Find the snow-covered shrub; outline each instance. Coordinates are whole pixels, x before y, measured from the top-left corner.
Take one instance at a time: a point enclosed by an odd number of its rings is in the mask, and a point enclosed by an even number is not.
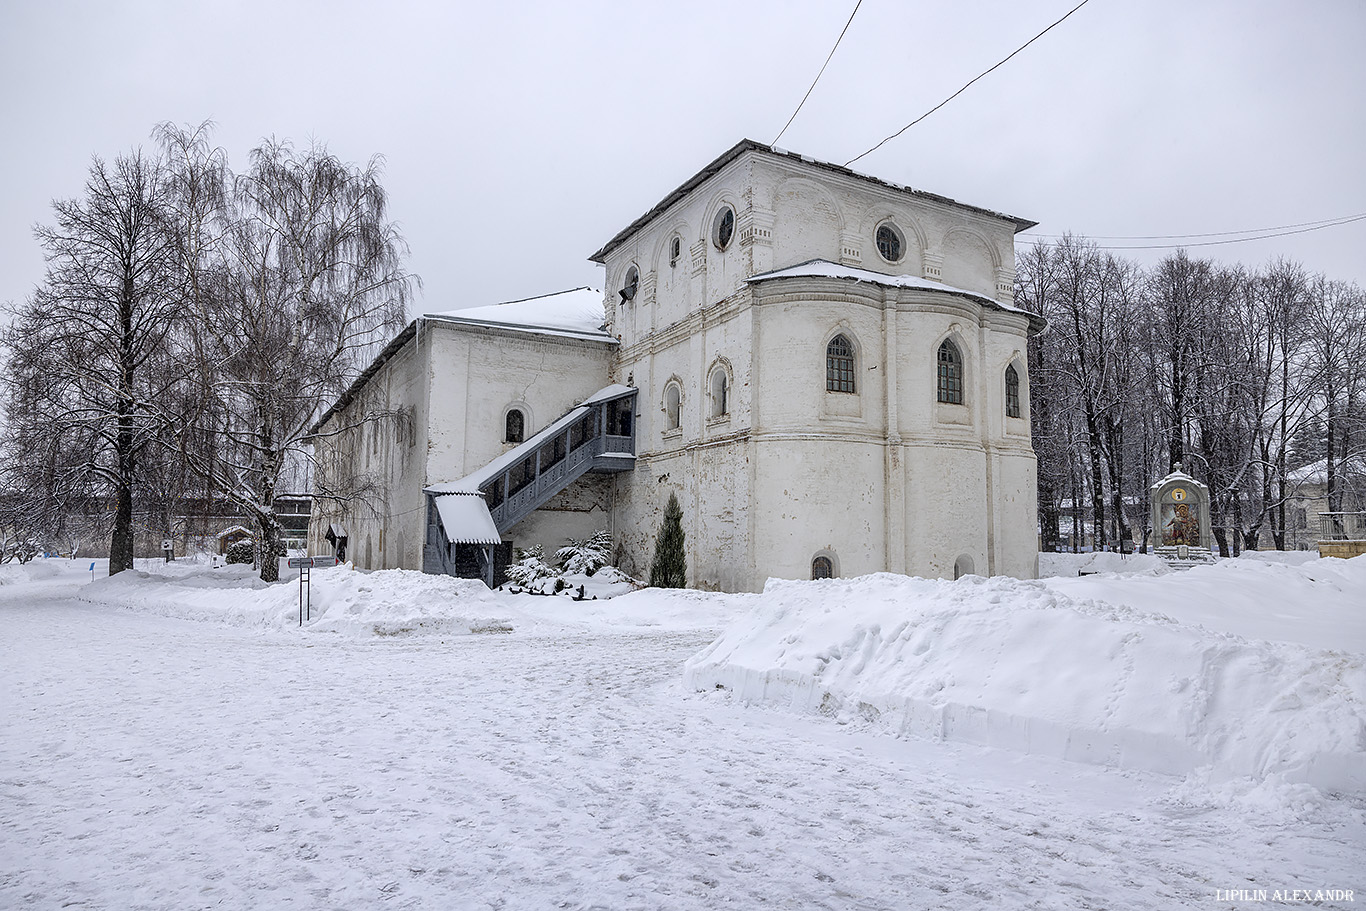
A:
[[[556,558],[565,573],[591,576],[601,568],[611,563],[612,537],[609,531],[600,530],[586,540],[571,539],[569,545],[561,548],[556,552]]]
[[[543,550],[540,544],[526,550],[519,548],[516,553],[517,560],[506,568],[506,574],[509,582],[524,588],[534,588],[539,581],[557,576],[556,571],[544,561]]]
[[[254,558],[255,545],[253,539],[242,539],[229,546],[226,552],[226,564],[254,564]]]

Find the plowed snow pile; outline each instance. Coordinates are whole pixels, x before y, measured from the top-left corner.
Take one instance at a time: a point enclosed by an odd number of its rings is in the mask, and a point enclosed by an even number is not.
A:
[[[507,614],[482,582],[401,570],[360,573],[344,567],[312,570],[310,620],[305,621],[305,629],[354,635],[402,635],[420,633],[461,634],[508,631]],[[213,571],[202,568],[172,576],[130,570],[84,585],[77,596],[80,600],[123,607],[178,618],[266,628],[296,627],[299,622],[299,585],[294,583],[268,585],[255,577],[251,566],[228,566]]]
[[[899,734],[980,744],[1108,766],[1307,783],[1328,792],[1362,793],[1366,786],[1366,650],[1356,636],[1345,636],[1335,651],[1295,642],[1294,626],[1316,611],[1318,626],[1332,625],[1336,612],[1348,627],[1366,610],[1366,557],[1350,561],[1317,561],[1300,566],[1240,566],[1240,561],[1147,579],[1087,577],[1087,598],[1066,594],[1050,582],[968,577],[952,583],[882,574],[847,580],[770,581],[756,608],[685,665],[685,683],[696,690],[726,689],[743,699],[882,725]],[[1140,607],[1141,602],[1181,605],[1217,597],[1200,610],[1271,600],[1259,626],[1278,610],[1286,617],[1281,640],[1252,639]],[[1147,586],[1135,596],[1133,582]]]

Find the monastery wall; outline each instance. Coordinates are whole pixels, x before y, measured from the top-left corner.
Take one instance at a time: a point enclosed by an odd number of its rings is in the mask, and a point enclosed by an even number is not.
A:
[[[431,392],[426,485],[456,481],[515,446],[505,441],[507,412],[518,407],[525,416],[525,435],[527,439],[606,385],[611,354],[609,345],[587,340],[465,325],[447,326],[433,320],[425,329],[431,346],[427,381]]]
[[[319,486],[339,491],[362,481],[367,495],[344,502],[315,497],[307,547],[312,555],[332,552],[324,536],[331,522],[343,524],[349,533],[347,558],[362,568],[420,567],[425,531],[425,499],[421,493],[425,477],[425,448],[428,402],[424,365],[428,362],[427,351],[419,350],[422,340],[414,338],[379,368],[354,400],[328,420],[314,446]]]

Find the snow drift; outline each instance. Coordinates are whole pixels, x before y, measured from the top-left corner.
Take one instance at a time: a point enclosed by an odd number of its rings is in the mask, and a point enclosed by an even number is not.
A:
[[[1306,783],[1326,791],[1360,792],[1366,788],[1366,673],[1361,652],[1323,650],[1295,642],[1250,639],[1096,598],[1074,598],[1040,581],[968,577],[953,583],[881,574],[849,580],[770,581],[755,610],[686,664],[684,681],[693,690],[728,689],[740,699],[885,726],[897,734],[973,743],[1107,766],[1183,774],[1200,770],[1221,779],[1244,777]],[[1179,586],[1201,581],[1194,571],[1146,580]],[[1366,559],[1350,570],[1355,590],[1366,594]],[[1317,581],[1302,572],[1300,598],[1312,601]],[[1286,574],[1314,567],[1303,567],[1266,567]],[[1134,581],[1113,577],[1111,589]]]
[[[482,582],[401,570],[385,570],[362,574],[345,566],[311,571],[311,619],[305,622],[305,629],[358,635],[406,635],[420,633],[462,634],[510,631],[507,615]],[[77,596],[82,601],[109,604],[175,618],[265,628],[296,627],[299,622],[299,587],[297,583],[268,584],[257,579],[251,566],[229,566],[210,571],[202,569],[172,576],[130,570],[84,585]]]

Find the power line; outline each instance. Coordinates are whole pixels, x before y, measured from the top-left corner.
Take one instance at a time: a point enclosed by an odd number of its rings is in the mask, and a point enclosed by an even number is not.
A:
[[[1366,217],[1366,213],[1355,214],[1305,222],[1251,229],[1189,234],[1149,235],[1085,235],[1088,240],[1175,240],[1191,238],[1228,237],[1233,235],[1254,234],[1300,228],[1309,228],[1330,227],[1351,222]],[[1027,232],[1019,236],[1046,239],[1061,239],[1064,235]]]
[[[922,121],[961,94],[974,83],[1001,66],[1069,17],[1090,0],[1082,0],[1079,4],[1003,59],[971,80],[943,101],[902,128],[884,139],[871,148],[846,162],[844,166],[847,167],[876,150],[889,141],[899,136],[911,127]]]
[[[862,0],[857,0],[854,9],[839,36],[828,57],[787,123],[770,145],[776,145],[798,114],[824,72],[848,29],[861,4]]]
[[[1123,245],[1096,245],[1096,249],[1107,250],[1151,250],[1176,249],[1224,245],[1269,239],[1286,236],[1306,233],[1366,220],[1366,213],[1327,223],[1310,223],[1312,227],[1304,227],[1294,230],[1284,230],[1247,237],[1179,244]]]

